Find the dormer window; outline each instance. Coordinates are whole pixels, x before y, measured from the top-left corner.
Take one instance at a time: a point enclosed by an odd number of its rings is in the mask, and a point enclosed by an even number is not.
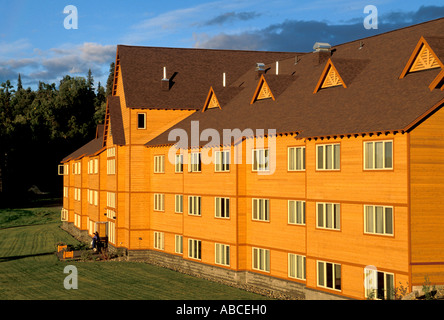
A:
[[[345,88],[347,87],[339,73],[333,63],[331,59],[329,59],[323,71],[316,87],[313,93],[315,93],[322,89],[331,87],[342,86]]]

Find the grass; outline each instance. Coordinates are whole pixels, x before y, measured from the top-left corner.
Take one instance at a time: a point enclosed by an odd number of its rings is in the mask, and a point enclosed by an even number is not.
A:
[[[76,245],[77,241],[59,227],[60,208],[50,208],[14,209],[0,209],[0,299],[5,300],[86,300],[90,299],[101,300],[216,300],[254,300],[267,299],[262,296],[231,287],[182,274],[166,269],[139,262],[117,261],[85,262],[69,262],[59,261],[55,255],[56,243],[61,242]],[[68,290],[64,288],[64,280],[67,275],[63,272],[66,265],[73,265],[77,267],[78,273],[78,290]]]

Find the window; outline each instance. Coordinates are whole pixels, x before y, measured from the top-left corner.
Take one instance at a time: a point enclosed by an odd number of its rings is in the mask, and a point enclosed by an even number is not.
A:
[[[81,201],[81,189],[77,188],[74,188],[74,200],[79,201]]]
[[[340,144],[326,144],[324,145],[318,145],[316,151],[317,149],[317,170],[340,170]]]
[[[264,221],[269,221],[269,200],[267,199],[252,199],[252,218],[253,220]]]
[[[154,173],[164,173],[164,155],[156,155],[158,156],[154,156]]]
[[[188,257],[191,258],[200,260],[201,258],[201,241],[199,240],[189,239],[188,242]]]
[[[98,172],[98,158],[95,158],[94,161],[94,172],[92,173],[97,174]]]
[[[230,170],[230,151],[216,151],[215,154],[215,171],[218,172],[226,172]]]
[[[340,205],[332,203],[317,203],[317,227],[320,228],[340,230]]]
[[[216,197],[215,200],[215,217],[220,218],[229,218],[230,216],[229,210],[230,206],[229,204],[230,200],[231,199],[227,198]]]
[[[108,233],[109,231],[108,238],[110,243],[116,244],[116,231],[115,222],[109,221],[108,222]]]
[[[181,154],[176,154],[175,157],[175,171],[176,173],[180,173],[183,172],[183,155]]]
[[[231,246],[227,245],[216,243],[215,246],[215,263],[218,264],[228,266],[230,265],[230,247]]]
[[[181,235],[175,235],[175,253],[183,254],[183,236]]]
[[[252,250],[253,254],[252,259],[252,268],[255,270],[270,272],[270,252],[268,249],[254,248]]]
[[[288,150],[288,171],[301,171],[305,170],[305,147],[289,147]]]
[[[178,213],[183,213],[183,195],[175,195],[175,212]]]
[[[144,113],[138,113],[137,116],[138,129],[146,129],[146,114]]]
[[[97,174],[98,172],[98,159],[96,158],[94,159],[90,159],[88,162],[88,174]]]
[[[162,232],[154,232],[154,247],[155,249],[164,250],[164,233]]]
[[[252,170],[255,171],[269,171],[269,150],[267,149],[255,149],[253,150],[252,151]]]
[[[189,166],[189,172],[201,172],[201,153],[197,152],[193,153],[190,153],[189,156],[189,163],[188,168]]]
[[[336,290],[341,290],[341,264],[330,263],[321,261],[317,261],[317,284],[319,287],[323,287]]]
[[[68,221],[69,213],[67,209],[63,208],[62,207],[61,214],[61,221]]]
[[[200,216],[201,214],[201,197],[199,196],[189,196],[188,199],[188,214],[191,215]]]
[[[164,211],[164,194],[154,194],[154,210],[157,211]]]
[[[364,227],[365,233],[376,234],[389,235],[393,235],[393,207],[381,206],[364,205]]]
[[[393,169],[393,141],[374,141],[372,142],[364,142],[364,170],[374,170]]]
[[[113,192],[107,192],[107,207],[114,208],[115,208],[116,198],[116,194]]]
[[[305,201],[293,200],[289,200],[288,203],[288,223],[291,224],[296,224],[305,225]]]
[[[365,277],[365,297],[371,299],[386,300],[390,300],[394,299],[394,274],[391,273],[381,272],[374,269],[366,268],[364,269]]]
[[[68,197],[68,192],[69,188],[65,186],[63,188],[63,195],[64,197]]]
[[[68,175],[69,172],[68,171],[66,168],[66,165],[59,165],[58,168],[58,175]]]
[[[306,280],[306,270],[305,272],[306,264],[306,260],[305,256],[289,253],[288,256],[288,275],[290,278],[294,278],[302,280]]]
[[[115,152],[115,147],[110,147],[112,148],[108,148],[107,151],[107,157],[115,157],[116,153]]]
[[[107,173],[108,175],[112,175],[116,173],[115,160],[115,158],[111,159],[107,159]]]

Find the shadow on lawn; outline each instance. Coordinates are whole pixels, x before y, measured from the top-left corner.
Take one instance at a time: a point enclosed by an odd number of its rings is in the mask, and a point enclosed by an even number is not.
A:
[[[32,254],[27,255],[15,256],[4,257],[0,257],[0,263],[2,262],[6,262],[21,259],[31,257],[36,257],[41,256],[52,255],[55,253],[53,252],[48,252],[44,253]]]

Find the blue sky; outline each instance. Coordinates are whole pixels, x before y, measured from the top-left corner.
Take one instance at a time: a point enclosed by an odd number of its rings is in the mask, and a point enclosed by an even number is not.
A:
[[[39,1],[21,0],[7,1],[3,0],[0,11],[0,83],[10,79],[14,86],[19,72],[25,87],[35,87],[38,81],[57,84],[64,75],[84,76],[90,68],[96,81],[105,84],[110,63],[114,61],[117,44],[190,48],[291,51],[306,52],[311,50],[315,41],[329,42],[333,45],[365,37],[429,20],[444,17],[444,3],[440,0],[425,0],[421,1],[401,0],[329,0],[298,1],[284,0],[266,0],[245,1],[241,0],[201,1],[194,0],[146,1],[139,0],[121,1],[112,0],[104,1],[45,0]],[[366,15],[363,9],[368,5],[374,5],[378,12],[378,29],[367,30],[362,24]],[[62,11],[69,5],[75,6],[78,11],[78,29],[66,29],[63,24],[68,15]]]

